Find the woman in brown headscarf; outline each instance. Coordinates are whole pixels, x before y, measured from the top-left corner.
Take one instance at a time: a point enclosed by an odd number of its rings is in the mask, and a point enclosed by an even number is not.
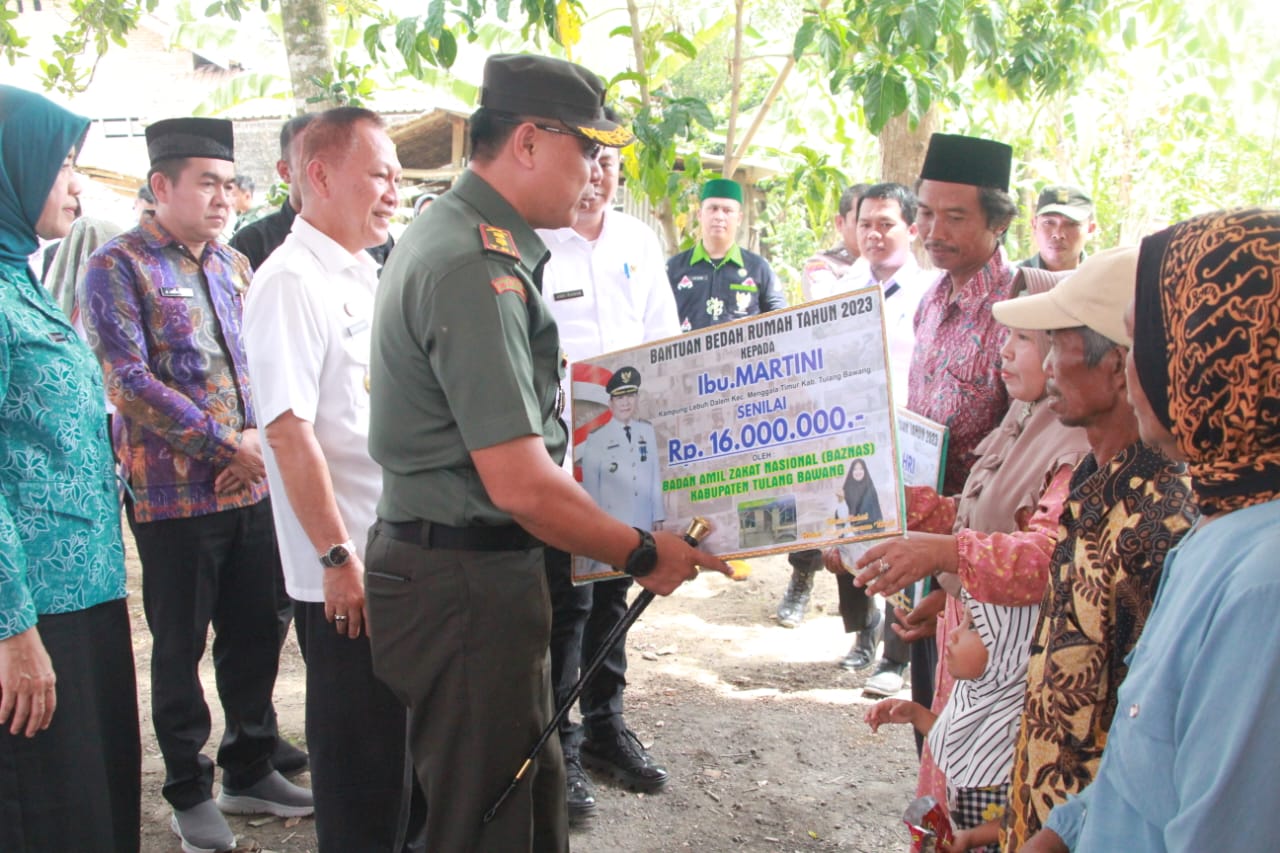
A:
[[[1280,211],[1253,208],[1203,215],[1146,238],[1142,244],[1131,324],[1134,341],[1128,364],[1128,385],[1144,443],[1170,449],[1185,460],[1203,519],[1168,555],[1154,608],[1132,657],[1099,771],[1090,788],[1051,812],[1045,829],[1022,848],[1024,852],[1070,850],[1274,850],[1274,808],[1280,800],[1280,734],[1273,716],[1280,703],[1280,577],[1276,555],[1280,553]]]

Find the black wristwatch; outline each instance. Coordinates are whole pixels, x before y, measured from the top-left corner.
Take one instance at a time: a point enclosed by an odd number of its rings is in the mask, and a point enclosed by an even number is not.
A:
[[[658,552],[654,538],[649,532],[638,528],[633,528],[640,534],[640,543],[629,555],[623,570],[627,574],[636,578],[641,578],[647,576],[655,569],[658,558]]]
[[[355,549],[355,544],[351,539],[345,542],[333,545],[324,553],[318,556],[321,563],[325,568],[337,568],[346,565]]]

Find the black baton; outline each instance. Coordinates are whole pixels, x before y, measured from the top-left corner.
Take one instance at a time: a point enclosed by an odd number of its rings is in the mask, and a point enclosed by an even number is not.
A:
[[[608,655],[627,631],[655,598],[655,593],[643,588],[625,613],[604,638],[598,651],[581,674],[564,703],[556,712],[537,740],[512,780],[500,796],[483,817],[483,824],[491,822],[500,807],[519,784],[544,746],[577,701],[585,686],[603,665]],[[694,518],[683,538],[689,545],[696,548],[701,540],[710,530],[709,524],[703,518]]]

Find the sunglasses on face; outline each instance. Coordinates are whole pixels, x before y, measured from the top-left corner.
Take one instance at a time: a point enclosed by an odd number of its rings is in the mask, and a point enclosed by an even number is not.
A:
[[[597,160],[603,148],[601,144],[588,139],[580,134],[569,129],[527,121],[537,129],[549,133],[575,137],[581,144],[584,157],[590,160]],[[497,120],[510,124],[518,125],[526,122],[516,118],[501,117]]]

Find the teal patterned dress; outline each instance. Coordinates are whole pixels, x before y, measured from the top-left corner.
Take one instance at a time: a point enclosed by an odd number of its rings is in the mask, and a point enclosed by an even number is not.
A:
[[[125,597],[125,575],[120,522],[120,506],[106,426],[103,383],[96,359],[46,291],[35,282],[25,268],[0,259],[0,495],[0,640],[35,626],[39,615],[73,612]]]

